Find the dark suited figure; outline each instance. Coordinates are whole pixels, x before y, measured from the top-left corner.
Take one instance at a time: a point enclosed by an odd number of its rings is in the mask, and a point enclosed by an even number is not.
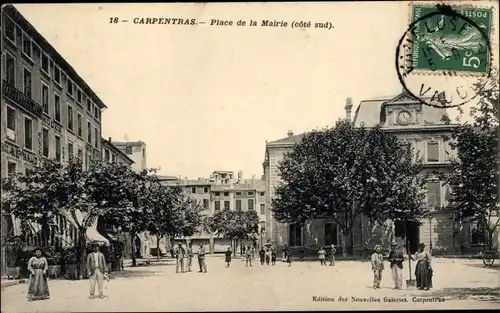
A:
[[[174,252],[176,259],[176,273],[179,273],[179,268],[183,274],[184,272],[184,261],[185,251],[181,244],[179,244],[177,248],[176,248]]]
[[[205,257],[206,251],[204,246],[203,243],[200,243],[200,246],[198,250],[198,259],[200,270],[199,272],[201,273],[202,272],[207,273],[207,268],[205,260]]]
[[[191,272],[193,254],[192,245],[190,242],[187,247],[187,252],[186,250],[187,258],[187,271],[190,272]]]

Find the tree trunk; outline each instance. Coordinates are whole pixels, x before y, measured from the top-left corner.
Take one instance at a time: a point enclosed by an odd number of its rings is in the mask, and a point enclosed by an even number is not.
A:
[[[347,246],[346,244],[347,236],[346,236],[344,231],[341,231],[341,238],[342,250],[342,254],[345,259],[347,256]]]
[[[157,238],[157,259],[160,260],[160,238],[157,234],[156,238],[157,236],[156,240]]]
[[[86,229],[80,229],[79,234],[79,253],[80,251],[79,265],[77,268],[77,273],[78,279],[82,279],[87,276],[86,269]]]
[[[132,263],[132,267],[135,267],[137,264],[135,253],[136,251],[135,238],[136,234],[135,232],[131,232],[131,245],[132,249],[131,254]]]

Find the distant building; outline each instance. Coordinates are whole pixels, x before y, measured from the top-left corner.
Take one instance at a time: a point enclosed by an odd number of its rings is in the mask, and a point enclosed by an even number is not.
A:
[[[394,96],[361,101],[355,113],[353,121],[356,127],[363,125],[368,129],[380,123],[384,130],[395,135],[403,142],[412,145],[423,159],[425,171],[431,174],[427,184],[428,204],[434,208],[429,219],[423,219],[420,227],[416,222],[402,223],[393,223],[389,221],[384,225],[374,225],[363,217],[356,222],[358,226],[348,240],[352,240],[355,253],[361,252],[365,246],[371,249],[376,243],[388,248],[392,239],[405,243],[409,241],[411,250],[414,251],[419,242],[423,242],[436,253],[448,254],[455,253],[460,247],[458,230],[452,219],[449,198],[449,187],[439,180],[440,174],[449,172],[451,158],[455,155],[448,140],[457,124],[444,123],[441,119],[446,114],[445,110],[425,105],[405,93]],[[279,223],[273,217],[269,209],[267,219],[267,239],[278,245],[287,245],[291,247],[305,246],[313,248],[333,244],[341,246],[343,242],[339,227],[334,223],[319,219],[308,221],[304,227]],[[295,145],[300,142],[304,134],[295,135],[289,130],[288,137],[266,143],[265,156],[263,167],[266,185],[266,207],[270,206],[276,188],[281,180],[277,168],[285,153],[292,150]],[[346,105],[346,118],[351,119],[352,102],[349,98]]]
[[[207,216],[212,216],[215,212],[225,209],[244,211],[253,210],[257,212],[260,218],[259,232],[264,236],[265,232],[266,219],[265,182],[256,178],[248,179],[244,179],[240,171],[236,180],[233,171],[214,171],[209,178],[198,178],[197,180],[177,179],[164,180],[165,185],[180,185],[184,190],[185,194],[199,203],[203,209],[201,213]],[[231,245],[230,239],[200,230],[198,233],[190,237],[191,243],[196,244],[202,242],[210,247],[210,252],[225,252]],[[259,244],[266,239],[263,236]]]
[[[111,143],[125,153],[128,157],[134,161],[132,168],[134,171],[139,172],[147,169],[147,162],[146,143],[141,141],[131,142],[119,142],[115,141]]]
[[[123,164],[128,166],[132,166],[135,162],[123,151],[117,147],[112,143],[111,138],[107,140],[103,138],[101,139],[102,145],[102,154],[101,158],[106,161],[112,163],[116,163]]]

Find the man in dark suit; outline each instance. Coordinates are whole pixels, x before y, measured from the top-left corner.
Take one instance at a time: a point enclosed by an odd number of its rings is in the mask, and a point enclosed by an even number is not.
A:
[[[207,273],[207,267],[205,261],[205,257],[206,251],[204,246],[203,243],[200,243],[200,246],[198,250],[198,259],[200,270],[199,272],[201,273],[202,272]]]
[[[179,272],[180,269],[183,274],[185,272],[184,267],[184,261],[185,251],[181,244],[179,243],[177,248],[176,248],[174,253],[176,258],[176,273],[180,273]]]
[[[106,261],[104,256],[99,250],[99,246],[96,242],[92,246],[93,251],[88,254],[86,263],[87,271],[89,275],[90,285],[90,297],[92,300],[95,296],[95,287],[97,282],[98,288],[99,298],[103,298],[103,288],[104,276],[107,275],[107,270],[108,272]]]

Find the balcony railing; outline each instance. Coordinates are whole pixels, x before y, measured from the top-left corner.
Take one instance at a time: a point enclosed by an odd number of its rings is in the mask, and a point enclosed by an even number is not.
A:
[[[33,100],[26,96],[26,95],[10,84],[4,79],[2,82],[2,94],[6,97],[18,104],[22,107],[28,111],[41,118],[43,115],[43,107],[39,104]]]

